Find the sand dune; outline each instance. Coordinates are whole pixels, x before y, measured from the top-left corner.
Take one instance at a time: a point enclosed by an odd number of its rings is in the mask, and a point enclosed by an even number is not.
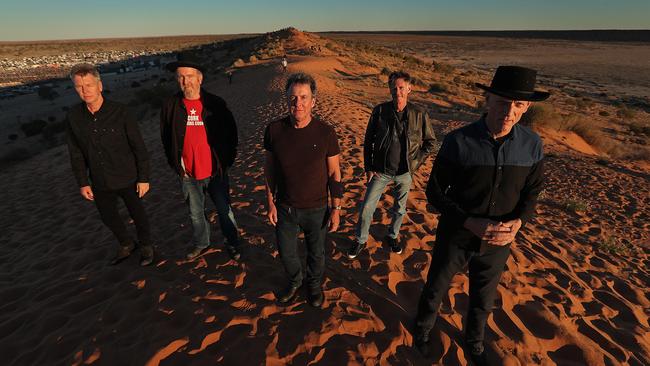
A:
[[[240,134],[239,157],[230,173],[233,205],[246,244],[241,264],[229,259],[218,231],[213,235],[213,248],[194,261],[183,260],[191,234],[187,209],[181,197],[178,181],[164,162],[156,118],[143,122],[142,129],[153,162],[152,189],[145,199],[156,237],[157,261],[149,268],[140,268],[133,257],[116,267],[106,266],[114,246],[112,236],[102,225],[94,207],[79,197],[69,166],[64,145],[1,172],[3,184],[0,199],[4,203],[0,252],[0,354],[5,365],[205,365],[209,364],[242,365],[466,365],[468,361],[461,346],[464,314],[468,304],[468,280],[465,274],[455,276],[433,333],[434,357],[425,360],[412,346],[410,328],[434,243],[437,217],[427,206],[423,191],[432,161],[416,174],[402,233],[406,248],[402,255],[393,254],[378,241],[386,234],[391,197],[380,203],[366,251],[353,261],[344,256],[352,234],[357,204],[363,197],[362,138],[370,111],[367,99],[353,94],[362,87],[370,97],[389,98],[386,90],[357,81],[338,82],[332,77],[341,71],[359,75],[363,67],[355,70],[335,56],[290,56],[290,71],[304,70],[315,74],[319,85],[316,115],[335,126],[343,150],[342,168],[347,187],[344,201],[345,217],[340,232],[329,236],[326,245],[325,303],[320,311],[309,307],[302,293],[297,303],[286,307],[276,304],[274,292],[286,283],[275,245],[272,227],[265,222],[262,136],[266,123],[287,113],[282,93],[286,76],[277,63],[265,63],[240,69],[232,86],[217,78],[209,79],[205,87],[226,99],[237,118]],[[496,310],[488,323],[487,342],[491,360],[502,365],[650,365],[650,305],[649,176],[645,167],[631,163],[598,160],[591,152],[552,146],[557,136],[549,136],[549,180],[535,220],[523,230],[500,284]],[[463,122],[434,120],[438,136]],[[625,254],[604,250],[604,245],[630,247]],[[434,99],[415,93],[416,100]]]

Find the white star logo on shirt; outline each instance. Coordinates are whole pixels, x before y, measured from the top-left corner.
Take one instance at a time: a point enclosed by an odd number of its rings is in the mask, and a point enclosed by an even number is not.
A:
[[[190,111],[191,115],[195,115],[196,114],[196,110],[195,109],[191,109]]]

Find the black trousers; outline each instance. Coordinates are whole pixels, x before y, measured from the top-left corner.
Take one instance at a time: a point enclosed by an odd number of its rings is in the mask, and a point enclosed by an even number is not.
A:
[[[122,189],[105,191],[97,190],[93,190],[94,196],[94,201],[99,212],[103,223],[111,230],[121,245],[125,245],[131,240],[126,227],[122,219],[119,214],[118,205],[118,198],[122,199],[130,215],[134,220],[140,245],[145,246],[152,245],[150,230],[150,224],[141,199],[139,199],[135,185],[130,187]]]
[[[465,332],[466,342],[471,345],[483,342],[485,325],[492,310],[496,294],[496,289],[510,253],[510,245],[501,247],[497,246],[490,246],[482,253],[460,247],[453,243],[440,243],[435,245],[432,256],[432,260],[425,285],[419,301],[416,323],[417,327],[425,331],[430,331],[434,326],[442,299],[447,293],[452,277],[468,263],[469,271],[469,306]]]
[[[324,270],[324,245],[326,234],[326,227],[328,210],[326,206],[317,208],[298,209],[284,205],[277,204],[278,219],[276,229],[277,242],[279,253],[291,286],[298,287],[302,285],[303,277],[302,265],[297,249],[297,242],[299,231],[303,231],[305,235],[307,271],[306,269],[308,287],[313,289],[320,288],[322,282]]]

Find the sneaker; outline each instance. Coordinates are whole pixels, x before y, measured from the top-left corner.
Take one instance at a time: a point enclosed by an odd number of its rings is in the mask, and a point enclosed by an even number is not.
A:
[[[386,236],[385,240],[389,245],[393,253],[400,254],[402,253],[402,248],[398,240],[398,239],[390,237],[391,236]]]
[[[150,265],[153,261],[154,257],[154,251],[152,246],[150,245],[146,245],[148,246],[142,246],[141,249],[141,254],[140,265],[142,266],[146,266]]]
[[[365,244],[362,244],[356,241],[354,241],[348,250],[347,256],[349,259],[353,259],[358,256],[360,252],[365,246]]]
[[[207,248],[204,248],[194,247],[194,249],[186,255],[186,258],[191,260],[201,255]]]
[[[240,259],[241,255],[236,246],[226,245],[226,250],[227,250],[229,255],[231,258],[232,259],[236,261]]]
[[[110,263],[111,265],[115,265],[121,262],[130,256],[131,252],[133,251],[135,247],[135,243],[132,241],[130,241],[125,243],[121,243],[117,251],[115,256],[112,259]]]

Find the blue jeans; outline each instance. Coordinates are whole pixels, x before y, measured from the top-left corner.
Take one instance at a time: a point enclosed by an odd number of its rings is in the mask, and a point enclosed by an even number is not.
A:
[[[278,219],[276,226],[277,242],[279,253],[291,286],[301,287],[303,279],[303,272],[300,258],[297,248],[297,240],[300,229],[304,232],[305,236],[307,271],[306,269],[308,287],[313,289],[321,287],[324,270],[324,244],[326,235],[328,214],[327,206],[316,208],[298,209],[281,204],[276,204]]]
[[[380,173],[375,173],[368,183],[364,200],[360,203],[359,216],[356,231],[356,239],[358,243],[363,244],[367,242],[369,230],[376,207],[379,200],[387,185],[392,182],[394,183],[392,193],[394,200],[394,204],[391,211],[392,221],[390,226],[388,235],[392,238],[397,239],[406,209],[406,204],[412,181],[412,176],[408,172],[397,176]]]
[[[193,228],[193,236],[192,243],[199,248],[205,248],[209,246],[210,242],[210,225],[205,214],[205,202],[206,192],[210,196],[216,207],[220,226],[223,234],[226,238],[228,245],[234,246],[238,246],[238,231],[233,212],[230,205],[229,186],[228,176],[225,173],[223,177],[210,177],[205,179],[197,180],[191,177],[184,177],[180,179],[185,201],[189,204],[190,216]]]

